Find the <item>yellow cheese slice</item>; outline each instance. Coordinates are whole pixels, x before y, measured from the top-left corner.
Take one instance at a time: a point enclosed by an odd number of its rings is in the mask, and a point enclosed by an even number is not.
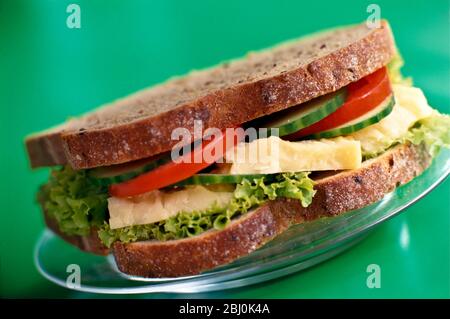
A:
[[[192,186],[181,190],[170,192],[154,191],[139,196],[127,198],[120,198],[112,197],[108,199],[108,208],[110,216],[109,222],[111,229],[121,228],[127,226],[147,224],[153,223],[170,218],[180,212],[190,212],[209,209],[214,205],[221,207],[225,207],[229,202],[233,196],[233,192],[217,192],[209,190],[202,186]]]
[[[361,152],[360,143],[350,138],[340,137],[332,139],[312,140],[295,142],[285,141],[275,136],[270,136],[272,137],[254,140],[250,143],[243,143],[239,144],[232,154],[227,154],[227,161],[232,163],[230,170],[230,174],[267,174],[285,172],[316,171],[332,170],[355,169],[361,167]]]
[[[385,150],[395,140],[405,135],[410,127],[417,121],[423,118],[430,116],[434,111],[428,104],[423,92],[418,88],[411,87],[397,84],[393,85],[393,89],[396,102],[392,112],[386,117],[379,122],[354,133],[349,136],[361,142],[361,146],[363,153],[376,154]]]

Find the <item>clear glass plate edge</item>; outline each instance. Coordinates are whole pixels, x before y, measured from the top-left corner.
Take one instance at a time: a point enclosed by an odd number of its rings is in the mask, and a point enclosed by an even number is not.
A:
[[[54,277],[45,272],[40,263],[38,253],[35,248],[34,259],[35,263],[41,275],[48,280],[62,287],[81,292],[107,294],[134,294],[157,293],[197,293],[209,291],[225,290],[259,283],[291,274],[318,264],[331,258],[341,253],[357,244],[364,238],[368,231],[363,234],[357,234],[358,238],[334,249],[330,249],[323,253],[318,254],[312,258],[307,259],[305,262],[294,262],[288,265],[283,266],[266,273],[260,273],[248,277],[242,276],[226,281],[219,281],[211,283],[204,281],[206,283],[192,285],[192,281],[175,283],[171,282],[155,285],[127,288],[119,288],[97,287],[86,285],[82,285],[79,287],[68,287],[65,281]],[[40,238],[42,242],[56,235],[46,229]],[[119,272],[116,265],[114,268]]]

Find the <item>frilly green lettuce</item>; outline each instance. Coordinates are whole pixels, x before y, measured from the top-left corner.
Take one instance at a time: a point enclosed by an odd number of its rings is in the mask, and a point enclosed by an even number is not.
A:
[[[39,201],[44,204],[44,208],[50,218],[56,219],[60,229],[64,233],[70,235],[77,235],[84,236],[89,234],[92,226],[101,226],[106,218],[107,206],[107,189],[103,186],[98,186],[95,180],[87,175],[87,171],[83,170],[75,171],[70,166],[66,166],[59,169],[52,170],[49,181],[41,187],[38,196]]]
[[[431,156],[436,156],[442,147],[450,148],[450,116],[436,112],[432,116],[419,120],[408,132],[401,142],[408,141],[416,145],[424,144],[427,150]]]
[[[313,189],[313,181],[308,177],[308,173],[282,173],[284,174],[270,175],[257,179],[251,180],[244,180],[237,185],[233,193],[233,197],[228,206],[224,208],[214,207],[204,211],[188,212],[180,212],[175,216],[165,220],[152,224],[131,226],[117,229],[110,229],[109,225],[105,222],[98,232],[100,240],[109,247],[116,241],[127,243],[137,241],[154,239],[161,240],[179,239],[197,235],[210,229],[222,229],[230,223],[231,219],[243,214],[269,200],[273,200],[280,197],[296,199],[300,201],[303,207],[307,207],[310,204],[315,193]]]
[[[404,63],[404,61],[397,49],[397,52],[387,66],[388,75],[391,82],[391,83],[402,84],[410,86],[414,85],[411,77],[404,77],[401,72],[401,68],[403,67]]]
[[[435,111],[432,115],[416,122],[408,131],[404,136],[394,139],[387,139],[384,142],[385,148],[377,152],[363,152],[363,156],[364,160],[370,159],[376,157],[390,148],[398,144],[411,143],[415,145],[423,144],[431,156],[435,156],[442,147],[450,148],[450,116],[445,114],[441,114]]]

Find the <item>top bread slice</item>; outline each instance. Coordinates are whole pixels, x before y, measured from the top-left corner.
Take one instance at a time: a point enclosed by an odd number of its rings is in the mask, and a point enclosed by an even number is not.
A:
[[[76,170],[122,163],[147,157],[170,150],[178,141],[171,140],[171,132],[178,127],[188,128],[192,133],[194,120],[202,120],[203,128],[214,127],[221,129],[238,125],[248,121],[301,103],[336,90],[373,72],[388,63],[396,52],[390,27],[386,21],[382,21],[380,28],[369,28],[364,24],[336,29],[282,44],[266,50],[249,54],[244,58],[225,63],[205,70],[192,72],[185,76],[171,79],[164,83],[141,91],[107,105],[52,129],[29,136],[25,141],[32,167],[69,164]]]

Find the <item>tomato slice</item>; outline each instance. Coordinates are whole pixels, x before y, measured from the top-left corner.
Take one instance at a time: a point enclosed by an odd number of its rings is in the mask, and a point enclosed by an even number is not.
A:
[[[305,128],[285,137],[289,140],[295,140],[316,133],[329,130],[342,125],[365,114],[375,108],[387,98],[392,92],[386,68],[384,67],[371,74],[347,86],[348,94],[345,103],[334,112],[321,120]]]
[[[115,197],[127,197],[141,194],[168,186],[183,180],[193,175],[211,165],[224,156],[226,150],[237,145],[244,136],[244,129],[226,129],[219,134],[210,136],[211,140],[203,139],[201,146],[193,148],[194,150],[177,158],[177,160],[162,165],[152,170],[126,182],[111,185],[109,189],[110,194]]]

